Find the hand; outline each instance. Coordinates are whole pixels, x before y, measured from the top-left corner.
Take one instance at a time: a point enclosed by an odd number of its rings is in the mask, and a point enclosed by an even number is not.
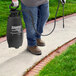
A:
[[[66,0],[61,0],[62,4],[65,4],[66,2]]]
[[[20,6],[19,5],[19,1],[17,0],[12,0],[13,6],[14,7]]]

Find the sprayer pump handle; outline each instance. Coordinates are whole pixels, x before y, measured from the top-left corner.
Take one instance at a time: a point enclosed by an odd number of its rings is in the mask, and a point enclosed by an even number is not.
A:
[[[16,8],[12,8],[10,7],[14,5],[13,4],[12,2],[9,6],[10,9],[13,10],[17,10],[15,9],[19,8],[19,4]]]

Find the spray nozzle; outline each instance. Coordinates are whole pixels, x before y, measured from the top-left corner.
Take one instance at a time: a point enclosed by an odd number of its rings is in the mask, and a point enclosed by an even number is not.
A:
[[[66,2],[66,0],[61,0],[61,3],[64,5]]]

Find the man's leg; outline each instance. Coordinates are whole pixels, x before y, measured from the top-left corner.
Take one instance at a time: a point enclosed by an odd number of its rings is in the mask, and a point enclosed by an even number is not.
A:
[[[36,33],[33,27],[32,23],[32,19],[30,15],[26,10],[31,11],[34,21],[34,24],[37,29],[37,22],[38,8],[36,7],[28,7],[26,6],[22,3],[21,2],[22,8],[22,12],[25,24],[26,24],[26,30],[27,34],[26,32],[27,36],[28,48],[28,50],[32,53],[38,55],[42,54],[41,53],[41,52],[36,45],[37,45],[36,38]]]
[[[43,28],[48,19],[49,15],[49,3],[45,3],[47,4],[43,4],[38,7],[38,17],[37,26],[37,30],[40,34],[43,33]],[[37,38],[41,38],[41,36],[37,34],[36,35]]]
[[[45,3],[47,4],[43,4],[38,7],[38,17],[37,26],[37,30],[40,34],[43,33],[43,28],[48,19],[49,15],[49,3]],[[37,45],[40,46],[45,46],[45,44],[41,39],[41,35],[37,34],[36,35],[37,41]]]
[[[26,10],[33,12],[32,13],[32,14],[34,21],[35,27],[37,27],[37,14],[38,12],[37,7],[26,7],[23,3],[22,5],[22,11],[24,20],[26,27],[27,36],[28,46],[35,46],[36,44],[36,39],[35,34],[36,34],[32,24],[32,20],[30,19],[32,19],[30,15]]]

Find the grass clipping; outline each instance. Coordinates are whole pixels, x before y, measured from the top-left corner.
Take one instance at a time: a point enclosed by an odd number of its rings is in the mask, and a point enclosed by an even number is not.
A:
[[[76,43],[74,44],[68,48],[66,48],[68,49],[59,56],[55,57],[55,59],[54,59],[47,64],[39,73],[40,74],[36,76],[76,76]]]

